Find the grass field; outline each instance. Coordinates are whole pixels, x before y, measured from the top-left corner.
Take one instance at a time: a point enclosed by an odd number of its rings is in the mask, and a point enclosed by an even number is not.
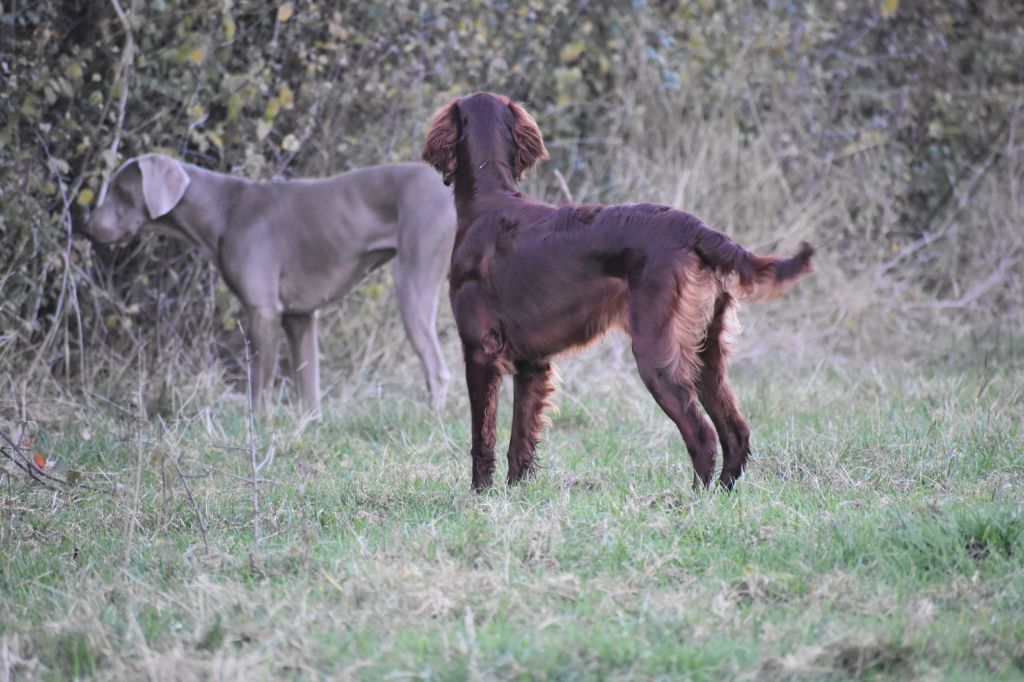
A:
[[[693,492],[689,460],[674,429],[629,371],[621,349],[607,348],[567,362],[559,410],[541,448],[543,470],[529,485],[476,495],[469,492],[468,409],[458,381],[442,416],[430,414],[414,391],[368,388],[330,406],[323,422],[310,425],[283,414],[257,430],[260,459],[273,439],[276,457],[261,472],[257,543],[245,407],[239,397],[175,420],[136,422],[110,407],[70,410],[62,423],[41,428],[36,448],[73,467],[97,490],[50,491],[9,476],[3,477],[0,577],[0,679],[178,679],[198,677],[225,679],[504,679],[743,679],[838,678],[1021,679],[1024,675],[1024,522],[1021,493],[1024,476],[1024,368],[922,371],[898,368],[825,366],[796,369],[775,363],[741,363],[733,375],[755,438],[755,460],[734,494]],[[510,406],[505,385],[499,439],[503,454]]]

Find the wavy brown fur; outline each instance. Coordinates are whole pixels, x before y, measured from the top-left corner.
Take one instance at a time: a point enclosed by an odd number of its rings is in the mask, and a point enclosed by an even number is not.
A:
[[[450,296],[464,353],[472,419],[473,488],[481,490],[493,482],[497,393],[503,373],[515,373],[512,431],[508,455],[508,482],[515,483],[535,470],[535,452],[552,383],[552,357],[586,344],[615,326],[628,331],[641,378],[660,406],[677,425],[691,457],[698,480],[707,487],[713,475],[718,439],[722,445],[724,462],[720,480],[729,488],[741,474],[749,456],[749,431],[727,379],[728,339],[735,330],[734,300],[779,297],[810,270],[813,248],[806,242],[792,258],[757,256],[686,212],[651,204],[551,206],[521,195],[516,185],[526,171],[548,156],[539,127],[523,108],[500,95],[480,93],[448,103],[433,119],[422,157],[454,184],[458,226],[450,273]],[[714,426],[700,412],[701,403]]]

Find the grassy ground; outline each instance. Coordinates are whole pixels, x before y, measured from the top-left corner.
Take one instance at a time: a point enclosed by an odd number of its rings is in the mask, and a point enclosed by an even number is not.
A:
[[[691,468],[676,433],[628,370],[621,350],[604,348],[588,358],[568,360],[559,411],[541,447],[544,469],[529,485],[477,495],[469,493],[468,410],[458,383],[443,416],[430,415],[414,394],[398,402],[394,390],[367,391],[331,406],[323,423],[307,425],[281,414],[259,434],[260,457],[273,436],[276,457],[262,472],[258,542],[254,542],[252,488],[239,477],[251,476],[248,451],[222,448],[247,444],[245,409],[237,400],[162,425],[83,408],[63,424],[41,429],[37,448],[77,468],[99,491],[52,492],[4,477],[0,573],[0,679],[94,677],[106,679],[260,678],[554,678],[705,679],[868,678],[1021,679],[1024,675],[1024,518],[1020,496],[1024,475],[1024,368],[933,372],[840,366],[788,371],[740,365],[735,380],[755,435],[756,458],[735,494],[696,494],[690,489]],[[509,395],[505,394],[500,438],[507,438]],[[174,464],[178,462],[195,500],[191,504]],[[209,529],[207,549],[196,511]]]

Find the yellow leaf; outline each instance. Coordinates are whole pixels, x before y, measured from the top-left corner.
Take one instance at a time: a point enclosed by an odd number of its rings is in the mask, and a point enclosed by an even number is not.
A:
[[[883,0],[881,8],[881,15],[883,18],[887,18],[895,14],[898,9],[899,4],[899,0]]]
[[[21,109],[21,112],[33,119],[38,113],[38,108],[35,99],[30,95],[24,99]]]
[[[281,89],[278,99],[282,107],[289,110],[294,108],[294,92],[288,87],[286,86]]]
[[[91,205],[95,196],[93,190],[86,188],[79,192],[76,203],[83,208]]]
[[[200,47],[195,47],[189,54],[188,60],[196,64],[202,64],[206,56],[204,48]]]
[[[269,133],[272,127],[272,122],[269,120],[262,120],[257,123],[256,129],[257,139],[261,141],[265,139]]]
[[[279,99],[271,99],[268,103],[264,113],[264,119],[269,121],[274,119],[278,114],[280,110],[281,104]]]
[[[585,46],[582,40],[567,44],[560,50],[560,58],[562,62],[571,62],[580,56],[585,51]]]
[[[228,16],[224,18],[223,22],[226,38],[229,42],[233,40],[236,34],[237,26],[232,17]]]
[[[229,99],[227,107],[227,119],[229,122],[235,120],[243,109],[245,102],[244,98],[240,93],[236,92]]]
[[[293,16],[293,4],[289,2],[281,5],[278,9],[277,18],[280,23],[285,23]]]
[[[330,35],[341,40],[347,39],[349,35],[348,31],[340,24],[340,18],[336,21],[330,21],[328,25],[328,31]]]
[[[65,74],[74,81],[80,81],[83,77],[83,69],[80,63],[77,62],[73,62],[66,67]]]

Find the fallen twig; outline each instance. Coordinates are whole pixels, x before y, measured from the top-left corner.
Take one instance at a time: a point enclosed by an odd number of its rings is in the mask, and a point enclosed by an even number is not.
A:
[[[196,516],[204,543],[206,553],[209,554],[209,545],[206,525],[202,516],[201,512],[188,484],[187,480],[183,473],[177,458],[175,457],[169,457],[173,463],[179,479],[182,483],[188,498]]]
[[[53,475],[38,467],[31,456],[6,433],[0,429],[0,436],[10,447],[0,447],[0,453],[12,462],[22,471],[35,481],[51,489],[67,486],[80,487],[94,492],[100,489],[76,481],[73,485],[66,480]]]

